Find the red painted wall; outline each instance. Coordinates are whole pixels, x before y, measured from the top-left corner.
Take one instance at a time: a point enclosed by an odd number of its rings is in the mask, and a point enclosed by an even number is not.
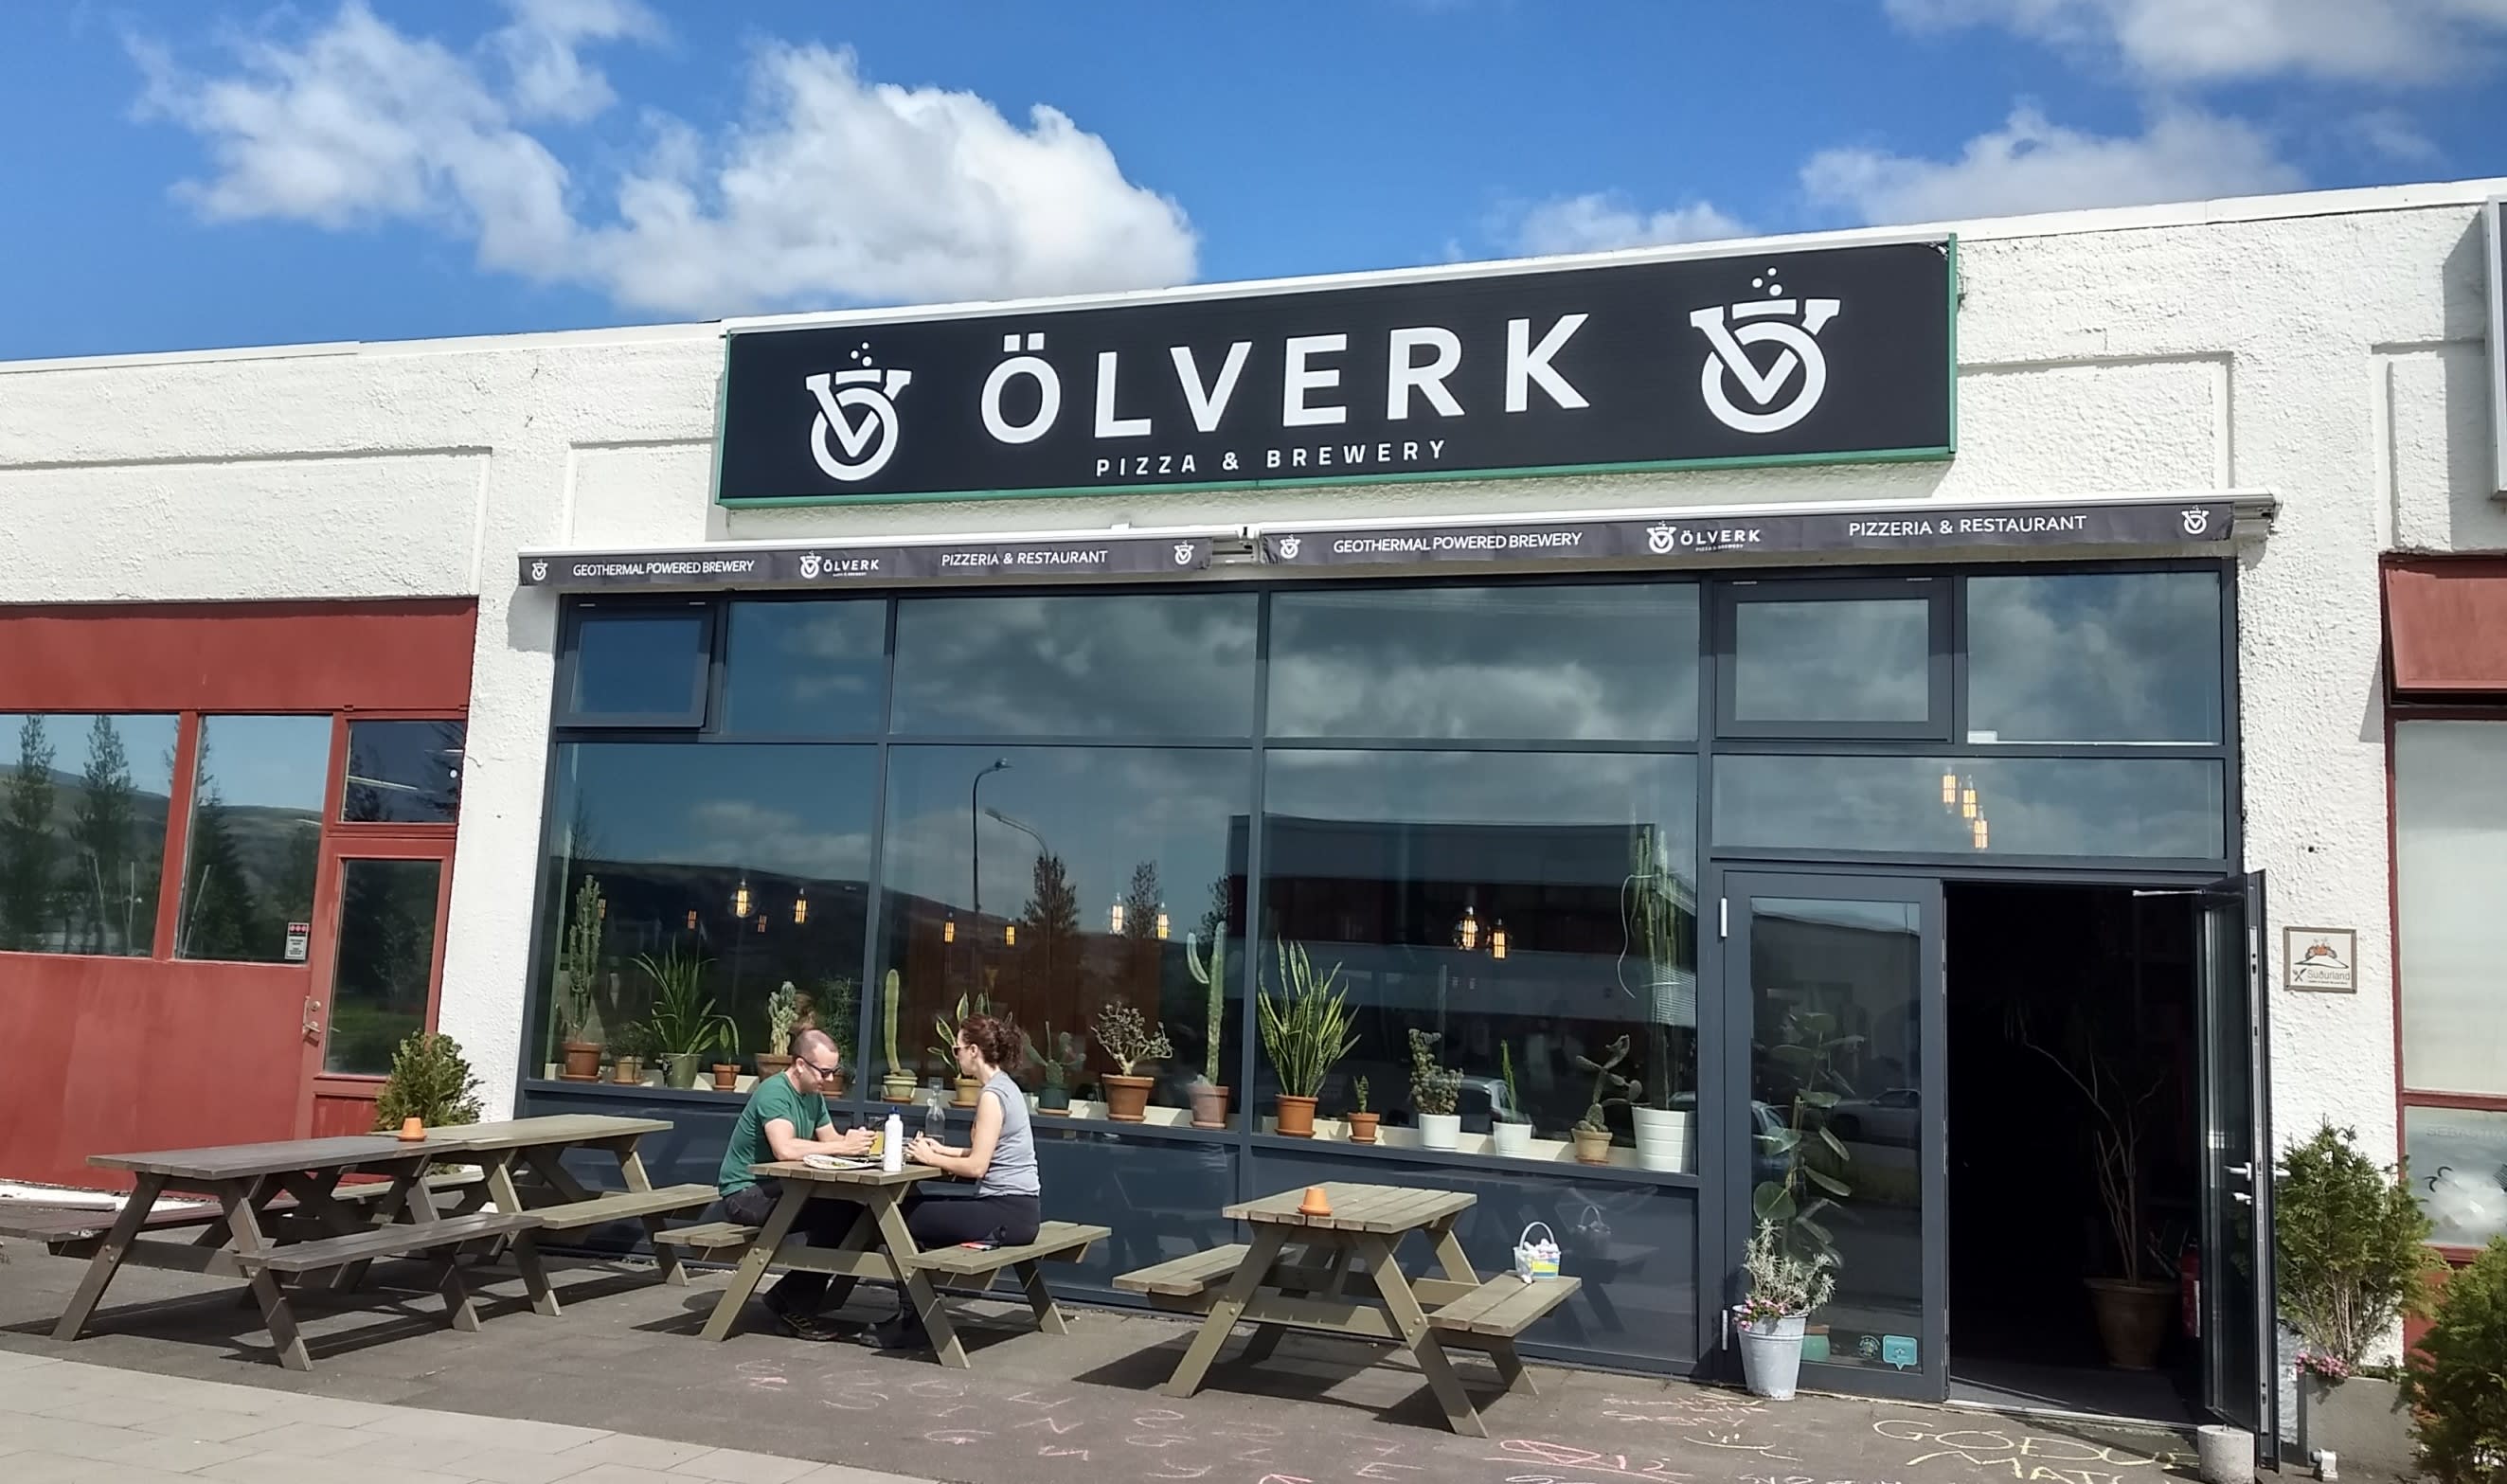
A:
[[[84,1163],[91,1153],[294,1138],[310,1103],[301,1024],[312,969],[306,965],[254,965],[0,953],[0,1177],[96,1187],[128,1183]],[[293,712],[467,709],[476,604],[431,600],[377,603],[196,604],[32,609],[0,607],[0,711]],[[168,844],[168,861],[180,859],[179,838]]]

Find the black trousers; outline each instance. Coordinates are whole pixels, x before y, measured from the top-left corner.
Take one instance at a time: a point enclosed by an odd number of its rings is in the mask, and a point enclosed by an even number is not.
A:
[[[841,1243],[862,1211],[860,1205],[840,1197],[819,1194],[804,1204],[793,1228],[813,1246],[833,1248]],[[706,1213],[706,1219],[721,1219],[751,1226],[763,1226],[783,1194],[781,1181],[766,1180],[723,1198]],[[790,1312],[813,1314],[822,1300],[830,1279],[823,1273],[793,1272],[781,1275],[772,1291],[774,1304]]]
[[[988,1240],[1005,1246],[1020,1246],[1035,1240],[1040,1225],[1040,1198],[1031,1195],[983,1195],[917,1189],[903,1205],[907,1227],[921,1249]]]

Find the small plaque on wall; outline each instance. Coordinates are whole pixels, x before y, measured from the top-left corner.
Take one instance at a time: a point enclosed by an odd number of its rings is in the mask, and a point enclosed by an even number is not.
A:
[[[2285,926],[2283,930],[2283,971],[2285,988],[2295,992],[2355,994],[2357,989],[2354,929]]]

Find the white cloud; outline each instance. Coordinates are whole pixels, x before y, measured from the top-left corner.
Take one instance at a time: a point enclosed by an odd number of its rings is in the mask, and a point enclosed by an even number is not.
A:
[[[1171,199],[1127,181],[1108,145],[1051,107],[1035,107],[1023,127],[972,93],[865,83],[849,53],[768,43],[754,53],[746,113],[712,138],[665,114],[646,119],[653,142],[642,163],[600,194],[580,183],[534,126],[581,126],[611,110],[616,94],[586,48],[661,39],[660,22],[636,0],[505,0],[510,19],[465,53],[393,27],[357,0],[345,0],[335,17],[296,39],[235,42],[232,70],[209,76],[183,69],[161,44],[131,42],[147,80],[141,110],[202,136],[214,169],[177,190],[210,220],[297,220],[334,231],[404,219],[475,240],[480,265],[543,281],[586,282],[636,310],[707,315],[807,305],[1014,296],[1172,284],[1193,276],[1197,243],[1183,211]]]
[[[2128,70],[2148,80],[2170,83],[2222,82],[2293,74],[2342,81],[2406,83],[2455,75],[2495,57],[2507,35],[2507,0],[1887,0],[1888,13],[1903,25],[1922,31],[1989,24],[2057,46],[2114,55]]]
[[[2428,165],[2439,162],[2443,151],[2402,113],[2389,109],[2364,111],[2349,121],[2347,132],[2357,147],[2381,160],[2409,165]]]
[[[1864,148],[1835,148],[1812,156],[1799,172],[1803,191],[1816,204],[1845,211],[1870,224],[1920,222],[2260,194],[2301,188],[2305,181],[2261,131],[2240,121],[2184,108],[2164,109],[2136,136],[2103,136],[2054,125],[2033,107],[2016,108],[2002,128],[1969,140],[1955,160],[1933,160]]]
[[[1703,200],[1653,212],[1641,211],[1617,193],[1592,193],[1544,200],[1524,211],[1510,233],[1514,250],[1531,255],[1570,254],[1647,245],[1662,245],[1741,235],[1745,230],[1738,221]]]

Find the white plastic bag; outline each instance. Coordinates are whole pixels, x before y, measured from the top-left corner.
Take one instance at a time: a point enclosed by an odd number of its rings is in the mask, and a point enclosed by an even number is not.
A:
[[[1560,1249],[1547,1223],[1536,1221],[1523,1230],[1514,1249],[1513,1261],[1515,1275],[1526,1284],[1542,1279],[1554,1279],[1560,1275]],[[1531,1235],[1536,1228],[1544,1234],[1537,1243]]]

